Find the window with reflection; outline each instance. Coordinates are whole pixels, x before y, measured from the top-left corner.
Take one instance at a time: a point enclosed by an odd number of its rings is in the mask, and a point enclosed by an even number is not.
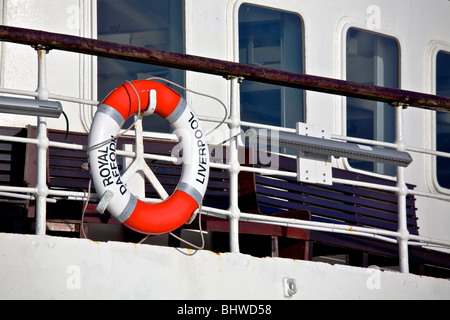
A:
[[[450,97],[450,53],[441,51],[437,54],[436,65],[436,94],[440,96]],[[436,112],[436,147],[438,151],[450,153],[450,113],[444,112]],[[437,179],[440,186],[450,189],[450,158],[437,157],[436,161],[437,167]]]
[[[183,0],[97,0],[97,19],[98,39],[123,44],[180,53],[184,53]],[[183,86],[185,71],[152,65],[98,57],[98,97],[100,101],[112,90],[126,81],[146,79],[152,77],[162,77]],[[170,129],[165,120],[157,116],[150,116],[143,119],[143,130],[165,132],[169,132]],[[174,89],[181,93],[175,86]]]
[[[354,28],[350,28],[347,33],[346,44],[346,76],[349,81],[384,87],[399,88],[399,47],[397,41],[393,38]],[[347,98],[346,114],[347,136],[386,142],[395,142],[395,109],[385,103],[352,98]],[[354,168],[387,175],[395,175],[396,168],[388,165],[349,159],[349,164]]]
[[[246,4],[242,4],[239,9],[239,62],[245,64],[256,65],[270,68],[299,73],[303,73],[303,40],[302,21],[298,15],[277,10]],[[241,120],[265,124],[295,128],[297,122],[304,121],[303,98],[302,90],[248,81],[244,81],[240,87]]]

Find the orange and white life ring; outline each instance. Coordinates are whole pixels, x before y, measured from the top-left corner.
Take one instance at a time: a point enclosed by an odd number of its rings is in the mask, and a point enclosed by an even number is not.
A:
[[[123,84],[110,93],[99,106],[95,115],[88,138],[89,158],[90,169],[96,192],[101,198],[107,191],[112,196],[107,206],[109,213],[120,222],[133,230],[147,234],[160,234],[172,231],[187,222],[201,205],[208,181],[209,175],[209,153],[204,134],[199,120],[192,109],[180,95],[165,85],[149,80],[138,80]],[[167,120],[180,140],[183,151],[182,158],[182,171],[180,180],[174,193],[163,202],[154,204],[145,203],[134,196],[123,182],[117,165],[116,154],[117,136],[126,119],[139,112],[139,108],[144,115],[155,113]]]

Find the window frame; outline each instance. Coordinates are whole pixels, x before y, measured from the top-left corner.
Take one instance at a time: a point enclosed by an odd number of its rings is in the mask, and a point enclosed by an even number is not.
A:
[[[336,56],[337,60],[336,66],[337,66],[336,72],[341,79],[347,80],[347,35],[350,29],[357,29],[369,33],[393,39],[397,43],[398,49],[398,60],[397,64],[398,80],[398,88],[402,88],[402,47],[399,35],[394,30],[381,25],[377,30],[368,29],[365,21],[349,18],[341,19],[336,29],[336,38],[341,47]],[[339,109],[336,115],[341,115],[338,125],[338,131],[340,131],[343,136],[347,137],[347,97],[344,96],[336,98],[341,102],[338,103]],[[349,162],[347,158],[343,158],[335,160],[346,170],[361,173],[394,181],[396,180],[396,176],[389,175],[372,171],[367,171],[353,167]],[[381,143],[388,143],[390,142],[378,141]],[[366,139],[356,138],[363,141]],[[375,140],[368,140],[373,141],[378,142]]]
[[[427,56],[425,69],[428,70],[429,78],[427,82],[427,89],[432,94],[436,94],[437,88],[437,57],[440,52],[445,52],[450,54],[450,44],[447,44],[440,41],[432,41],[427,48],[426,56]],[[431,155],[426,155],[425,160],[427,170],[428,184],[434,193],[446,195],[450,195],[450,189],[440,185],[438,179],[437,156]],[[427,122],[431,130],[430,129],[431,134],[427,137],[428,143],[431,146],[432,150],[437,150],[437,120],[435,111],[431,111],[426,113]]]
[[[181,21],[180,23],[182,31],[181,35],[183,42],[181,46],[182,53],[186,53],[188,32],[187,30],[186,17],[186,13],[187,7],[186,0],[179,0],[181,4]],[[144,123],[142,120],[143,128],[143,134],[144,138],[150,138],[154,137],[158,138],[169,139],[173,136],[172,131],[167,123],[167,127],[170,132],[151,131],[144,129]],[[100,73],[98,72],[99,68],[99,62],[96,58],[94,69],[95,69],[95,94],[100,101],[106,97],[99,96],[99,79]],[[93,1],[95,5],[95,10],[94,14],[95,18],[95,22],[96,38],[99,39],[99,30],[98,23],[99,25],[98,17],[99,13],[98,6],[98,0]],[[180,70],[167,67],[163,67],[169,70],[169,74],[173,70],[177,72],[182,72],[181,78],[183,82],[179,85],[184,86],[188,85],[187,84],[187,70]],[[181,94],[182,90],[177,87],[170,85],[168,82],[167,85],[173,88],[173,89]],[[124,128],[134,120],[129,117],[124,125]],[[134,135],[134,128],[131,128],[126,135]],[[162,119],[159,121],[165,126],[165,121]],[[167,80],[174,81],[173,79],[169,79]],[[128,79],[123,79],[126,80],[132,80]],[[92,118],[90,122],[92,123]]]
[[[257,7],[264,8],[281,12],[294,15],[299,19],[301,26],[301,49],[302,47],[301,57],[302,73],[306,73],[306,52],[305,43],[306,45],[305,36],[306,35],[305,28],[305,21],[300,13],[296,9],[289,5],[285,5],[282,0],[277,5],[269,4],[265,4],[264,1],[253,1],[245,0],[239,2],[235,4],[234,11],[234,24],[235,32],[233,33],[234,37],[234,51],[235,61],[239,63],[240,62],[239,45],[239,11],[242,5],[249,5]],[[307,111],[306,100],[307,91],[302,89],[302,97],[300,102],[302,110],[302,118],[300,122],[307,123]],[[241,93],[240,90],[237,99],[237,103],[241,106]],[[242,119],[240,111],[239,116],[241,121],[248,121]],[[290,128],[284,126],[280,125],[281,128]],[[284,88],[281,85],[280,88]]]

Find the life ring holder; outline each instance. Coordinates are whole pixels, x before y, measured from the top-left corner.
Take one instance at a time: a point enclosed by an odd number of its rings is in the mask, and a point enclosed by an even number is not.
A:
[[[89,166],[95,189],[101,200],[98,206],[100,211],[106,208],[111,215],[127,227],[144,234],[161,234],[171,232],[190,220],[201,206],[209,176],[209,153],[204,133],[199,120],[190,106],[178,93],[161,83],[149,80],[137,80],[131,82],[127,82],[113,90],[100,104],[94,117],[88,139]],[[116,151],[117,139],[122,126],[127,119],[136,114],[148,115],[153,113],[157,114],[167,120],[180,141],[183,150],[182,159],[182,171],[179,183],[172,195],[160,203],[147,203],[140,200],[129,191],[119,171],[116,159]]]

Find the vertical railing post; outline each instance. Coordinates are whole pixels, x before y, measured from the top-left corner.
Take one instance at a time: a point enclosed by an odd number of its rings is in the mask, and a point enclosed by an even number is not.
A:
[[[400,272],[405,273],[409,273],[409,266],[408,247],[409,233],[407,227],[407,218],[406,197],[408,193],[408,189],[405,180],[405,168],[398,166],[397,169],[397,184],[398,192],[397,190],[398,202],[398,235],[397,239],[399,248],[399,262]],[[394,104],[396,112],[396,138],[397,150],[405,152],[407,150],[403,134],[403,110],[406,106],[403,104]]]
[[[37,119],[37,138],[38,142],[37,147],[37,181],[36,190],[37,188],[36,197],[36,228],[35,233],[38,235],[45,235],[46,231],[46,202],[48,194],[48,188],[46,179],[47,175],[47,151],[49,144],[49,140],[47,134],[47,118],[39,116]],[[47,88],[46,77],[46,56],[47,52],[46,48],[39,46],[35,48],[38,55],[38,82],[36,99],[43,100],[48,100],[49,96],[49,92]]]
[[[229,235],[230,239],[230,252],[239,252],[239,227],[240,211],[238,203],[238,176],[240,171],[240,167],[238,155],[238,136],[240,132],[240,110],[238,98],[239,86],[240,79],[237,77],[230,77],[231,84],[230,105],[230,120],[229,124],[230,132],[230,137],[234,137],[230,141],[228,158],[228,163],[230,166],[229,172],[230,176],[230,205],[229,209],[230,215],[230,231]]]

